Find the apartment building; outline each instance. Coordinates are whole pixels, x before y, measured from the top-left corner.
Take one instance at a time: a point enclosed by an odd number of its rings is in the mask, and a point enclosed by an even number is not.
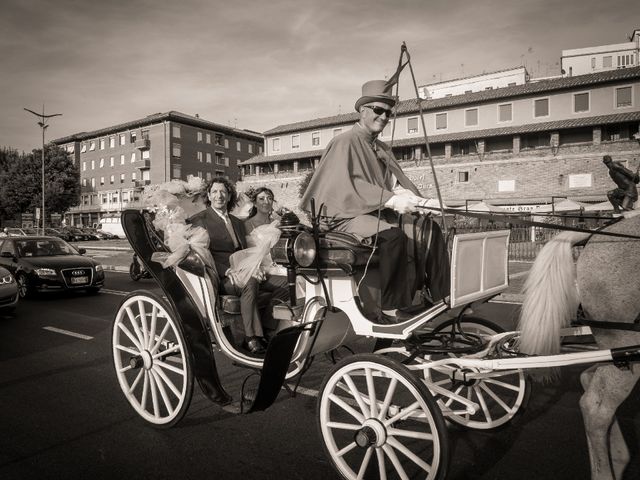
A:
[[[529,79],[529,75],[524,67],[517,67],[508,69],[492,72],[451,80],[436,82],[424,85],[418,87],[419,97],[425,99],[432,99],[441,98],[487,90],[525,84]]]
[[[571,76],[632,67],[640,65],[640,30],[636,29],[629,37],[627,42],[615,44],[564,50],[562,51],[561,62],[561,68],[564,75]]]
[[[90,132],[78,133],[54,140],[54,143],[66,149],[80,169],[81,179],[81,204],[71,209],[64,217],[68,225],[93,226],[106,214],[116,214],[127,208],[139,206],[143,186],[162,183],[175,179],[186,179],[189,174],[208,179],[220,174],[236,182],[239,175],[238,163],[263,152],[263,137],[259,133],[221,125],[175,111],[156,114]]]
[[[444,199],[450,205],[460,204],[469,199],[488,200],[492,203],[525,210],[550,201],[552,196],[563,196],[579,200],[596,202],[606,200],[606,193],[613,185],[601,160],[605,153],[635,169],[640,159],[640,148],[633,136],[640,127],[640,66],[569,77],[561,77],[469,93],[421,100],[429,146]],[[325,147],[334,136],[350,128],[359,119],[356,112],[279,126],[265,132],[265,152],[242,161],[243,179],[240,189],[262,184],[270,186],[281,203],[293,208],[298,202],[297,187],[305,173],[316,167]],[[397,117],[388,124],[380,139],[389,143],[404,170],[426,197],[435,197],[433,176],[428,165],[425,138],[417,100],[402,100],[397,107]]]

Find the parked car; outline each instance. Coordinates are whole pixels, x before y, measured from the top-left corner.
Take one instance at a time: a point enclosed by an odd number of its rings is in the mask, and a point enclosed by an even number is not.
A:
[[[84,227],[86,228],[78,228],[88,237],[87,239],[92,241],[96,241],[101,239],[99,237],[96,233],[94,229],[88,228]]]
[[[85,241],[89,240],[89,236],[76,227],[62,227],[61,231],[71,236],[71,239],[67,241],[77,242],[80,241]]]
[[[106,231],[98,230],[94,232],[97,237],[102,240],[106,240],[119,239],[119,236]]]
[[[33,236],[38,235],[38,233],[35,229],[31,228],[22,228],[12,227],[6,229],[6,234],[9,236]]]
[[[54,228],[45,228],[45,235],[50,236],[52,236],[60,238],[66,241],[70,241],[72,240],[72,236],[70,233],[62,231],[62,230]]]
[[[96,293],[101,289],[104,283],[104,273],[102,265],[94,259],[84,256],[85,250],[81,249],[77,250],[66,242],[59,238],[46,236],[32,237],[8,237],[0,238],[0,266],[4,267],[12,273],[16,281],[20,297],[26,297],[38,291],[83,289],[90,293]]]
[[[17,284],[12,274],[6,268],[0,267],[0,315],[10,313],[15,309],[19,298]]]

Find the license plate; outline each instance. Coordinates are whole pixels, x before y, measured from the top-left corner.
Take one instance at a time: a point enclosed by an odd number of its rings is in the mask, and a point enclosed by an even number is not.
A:
[[[81,276],[79,277],[73,277],[69,280],[71,280],[71,284],[84,284],[88,283],[88,277],[86,276]]]

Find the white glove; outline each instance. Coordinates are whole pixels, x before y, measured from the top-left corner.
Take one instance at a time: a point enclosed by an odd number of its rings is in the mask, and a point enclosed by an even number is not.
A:
[[[401,214],[417,211],[417,207],[423,199],[412,194],[408,195],[402,194],[404,195],[394,195],[385,203],[385,207],[391,208]]]

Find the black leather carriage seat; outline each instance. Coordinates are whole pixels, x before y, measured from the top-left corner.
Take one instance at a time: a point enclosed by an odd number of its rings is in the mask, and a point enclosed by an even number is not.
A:
[[[358,237],[350,233],[331,231],[326,232],[322,232],[319,237],[319,249],[317,253],[317,265],[328,275],[344,275],[345,273],[351,275],[369,263],[370,267],[377,266],[379,258],[377,250],[374,253],[373,245],[369,243],[369,239],[362,240]],[[299,273],[316,273],[316,268],[298,268]]]

